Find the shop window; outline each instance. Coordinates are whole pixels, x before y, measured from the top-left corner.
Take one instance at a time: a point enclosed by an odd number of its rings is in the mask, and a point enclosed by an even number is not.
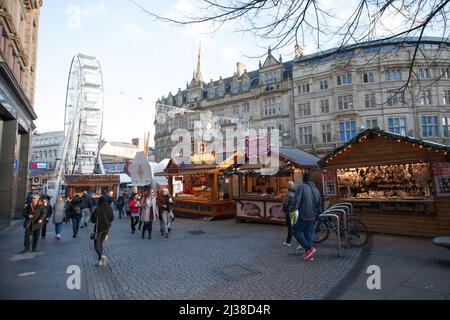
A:
[[[406,136],[406,118],[388,118],[388,131],[392,133],[400,134],[401,135]]]
[[[439,136],[438,123],[438,117],[436,116],[421,116],[421,121],[422,137],[435,137]]]
[[[356,136],[356,121],[345,121],[339,123],[340,135],[340,141],[348,141],[352,139]]]

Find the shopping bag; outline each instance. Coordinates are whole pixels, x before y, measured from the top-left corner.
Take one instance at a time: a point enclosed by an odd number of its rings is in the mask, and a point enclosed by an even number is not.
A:
[[[298,220],[299,213],[298,210],[296,210],[290,213],[291,224],[292,226],[296,224]]]

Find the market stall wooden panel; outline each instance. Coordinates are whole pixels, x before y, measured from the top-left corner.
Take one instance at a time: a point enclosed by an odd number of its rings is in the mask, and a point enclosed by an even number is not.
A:
[[[377,128],[366,130],[344,145],[322,159],[319,163],[327,176],[335,177],[327,183],[329,195],[325,189],[325,195],[332,204],[343,201],[353,203],[355,207],[355,212],[368,226],[370,231],[393,234],[432,237],[450,235],[450,147],[386,132]],[[372,174],[378,171],[379,177],[368,179],[368,172]],[[418,174],[413,170],[423,170]],[[376,181],[375,185],[366,181]]]

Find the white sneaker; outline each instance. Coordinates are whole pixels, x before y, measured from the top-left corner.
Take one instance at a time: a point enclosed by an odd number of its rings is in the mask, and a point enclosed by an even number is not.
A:
[[[95,265],[97,267],[102,267],[102,260],[98,260]]]
[[[297,250],[302,250],[303,248],[300,244],[297,248]]]
[[[287,243],[285,241],[283,245],[289,247],[291,247],[291,243]]]
[[[102,256],[101,261],[101,265],[102,267],[106,267],[107,263],[107,258],[106,256]]]

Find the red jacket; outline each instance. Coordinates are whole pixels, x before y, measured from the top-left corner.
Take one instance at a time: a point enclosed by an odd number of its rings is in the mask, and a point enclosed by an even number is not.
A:
[[[129,203],[130,213],[139,213],[139,211],[138,202],[134,200],[130,200]]]

